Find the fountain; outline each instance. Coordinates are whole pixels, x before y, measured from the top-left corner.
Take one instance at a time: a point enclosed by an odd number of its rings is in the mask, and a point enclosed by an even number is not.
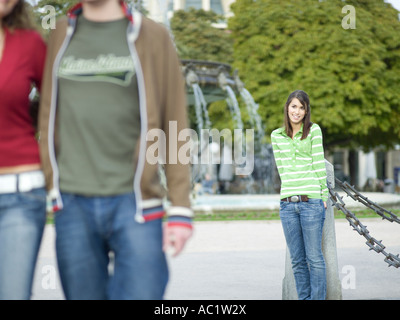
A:
[[[217,185],[211,193],[222,194],[255,194],[276,193],[271,182],[275,172],[272,159],[272,147],[266,143],[263,125],[258,111],[258,107],[253,98],[240,79],[236,70],[231,76],[231,66],[227,64],[216,62],[192,60],[181,60],[183,72],[185,77],[189,107],[195,107],[196,125],[200,140],[194,142],[197,144],[195,150],[200,153],[211,154],[215,162],[203,164],[193,164],[192,169],[193,184],[195,191],[199,192],[202,184],[214,181]],[[239,152],[254,152],[246,157],[247,161],[251,161],[254,168],[250,174],[233,175],[235,168],[243,167],[245,163],[236,163],[233,159],[238,159],[230,152],[232,148],[228,147],[230,142],[225,135],[223,145],[217,143],[204,133],[204,129],[212,129],[212,124],[208,115],[207,106],[211,103],[217,101],[225,101],[235,126],[235,132],[245,130],[237,96],[241,98],[246,107],[246,111],[250,118],[251,129],[256,133],[250,138],[247,134],[245,139],[251,139],[254,146],[253,150],[244,145],[245,141],[241,140],[242,146]],[[237,142],[236,134],[233,143]]]

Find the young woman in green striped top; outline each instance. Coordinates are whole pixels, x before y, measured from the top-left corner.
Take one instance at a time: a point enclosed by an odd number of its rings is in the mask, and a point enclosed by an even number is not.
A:
[[[281,179],[280,206],[280,216],[286,240],[289,250],[299,299],[325,300],[326,295],[326,269],[321,245],[323,224],[325,217],[326,202],[328,197],[322,133],[320,127],[316,124],[311,122],[311,111],[309,97],[304,91],[298,90],[290,93],[284,108],[284,126],[273,131],[271,137],[276,165]]]

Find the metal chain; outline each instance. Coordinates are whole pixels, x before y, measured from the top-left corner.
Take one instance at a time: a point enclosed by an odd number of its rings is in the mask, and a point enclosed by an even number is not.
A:
[[[383,249],[387,248],[382,244],[382,239],[380,242],[370,235],[367,229],[355,215],[355,214],[346,208],[341,196],[331,188],[330,183],[328,183],[328,187],[333,206],[344,213],[351,226],[356,231],[367,239],[366,243],[368,247],[378,253],[382,253],[385,257],[384,261],[390,266],[398,268],[400,267],[400,261],[399,254],[395,255],[388,253]],[[340,187],[344,192],[354,200],[359,202],[376,212],[381,217],[391,222],[396,222],[400,224],[400,220],[396,215],[373,202],[361,194],[352,186],[335,178],[335,185]]]

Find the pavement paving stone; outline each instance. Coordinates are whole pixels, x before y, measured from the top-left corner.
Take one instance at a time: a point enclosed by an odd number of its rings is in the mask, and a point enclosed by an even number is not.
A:
[[[213,222],[196,222],[194,235],[189,241],[183,253],[175,258],[168,257],[170,272],[170,279],[165,298],[173,300],[194,300],[198,299],[219,300],[282,300],[282,282],[284,275],[286,245],[281,226],[280,221],[215,221]],[[389,267],[384,261],[384,256],[373,251],[369,251],[364,238],[354,231],[345,219],[335,219],[335,225],[339,274],[342,285],[342,295],[344,300],[373,299],[400,299],[400,268]],[[55,231],[53,225],[47,225],[39,256],[32,298],[38,300],[59,300],[64,298],[58,278],[54,246]],[[400,253],[400,225],[378,218],[369,218],[362,220],[375,238],[383,241],[387,248],[385,250],[394,254]]]

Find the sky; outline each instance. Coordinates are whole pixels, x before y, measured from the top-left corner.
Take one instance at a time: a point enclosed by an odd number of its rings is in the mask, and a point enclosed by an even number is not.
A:
[[[385,2],[392,4],[393,7],[400,11],[400,0],[385,0]]]

